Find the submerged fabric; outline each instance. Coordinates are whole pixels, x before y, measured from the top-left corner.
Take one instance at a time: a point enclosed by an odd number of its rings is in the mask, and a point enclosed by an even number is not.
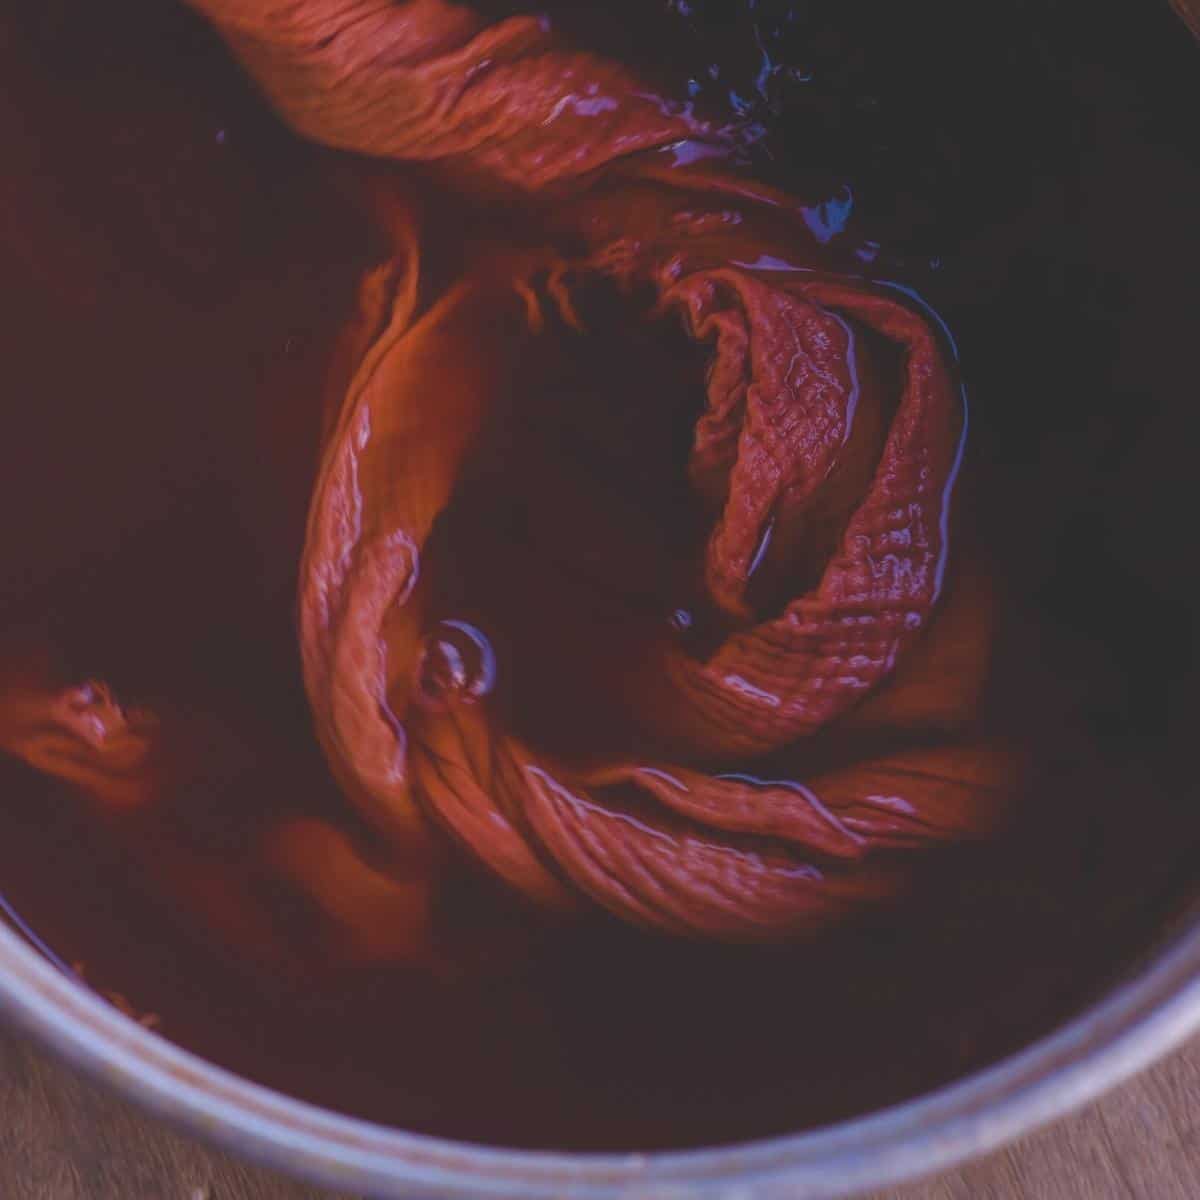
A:
[[[718,165],[740,137],[653,93],[624,68],[574,49],[533,16],[488,23],[469,9],[435,0],[197,0],[280,113],[304,136],[359,154],[424,163],[538,209],[537,236],[475,246],[456,279],[426,269],[428,230],[397,187],[377,197],[394,256],[363,280],[358,318],[344,334],[301,567],[299,648],[317,735],[344,792],[383,836],[394,858],[390,881],[322,826],[295,821],[269,840],[269,856],[355,931],[367,957],[407,952],[420,942],[447,832],[491,871],[536,904],[568,910],[590,899],[626,921],[674,934],[738,940],[785,937],[826,925],[905,886],[918,850],[993,830],[1013,784],[1012,755],[967,738],[987,672],[991,604],[985,570],[951,543],[952,504],[967,428],[955,364],[931,320],[897,291],[843,274],[806,229],[797,202]],[[697,509],[712,517],[701,572],[705,602],[723,623],[716,645],[697,649],[665,632],[627,680],[621,702],[656,754],[560,762],[512,733],[490,704],[490,647],[432,620],[423,553],[500,389],[516,367],[582,327],[578,294],[600,283],[627,297],[633,320],[676,320],[710,360],[698,390],[688,476]],[[105,692],[46,692],[0,714],[0,746],[94,792],[96,755],[138,758],[153,724],[126,722]],[[755,759],[829,732],[887,734],[892,749],[777,781],[755,769]],[[751,593],[767,547],[778,578],[805,581],[767,612]],[[87,713],[100,713],[110,737],[92,737]]]
[[[626,919],[675,932],[728,937],[774,936],[810,927],[896,886],[895,864],[876,862],[876,851],[912,848],[985,831],[997,817],[1006,756],[981,746],[911,750],[793,782],[761,781],[740,772],[710,774],[680,764],[698,760],[744,761],[822,729],[878,692],[894,727],[954,721],[969,712],[986,666],[987,611],[967,589],[957,599],[975,610],[945,628],[953,659],[937,654],[950,499],[963,439],[961,396],[924,321],[894,301],[829,280],[765,280],[747,271],[689,269],[678,248],[623,267],[657,280],[660,307],[679,311],[693,336],[712,345],[706,403],[695,433],[690,469],[699,504],[707,490],[721,499],[706,553],[705,582],[712,604],[731,613],[735,629],[713,652],[698,658],[667,635],[623,695],[640,726],[679,751],[679,759],[614,761],[580,768],[549,760],[506,732],[487,705],[478,674],[462,669],[431,699],[418,688],[423,656],[441,652],[428,626],[421,553],[495,394],[518,356],[538,353],[542,305],[569,305],[569,279],[608,269],[605,248],[567,273],[555,258],[511,276],[489,263],[418,311],[415,300],[419,253],[416,235],[406,256],[371,279],[364,290],[362,328],[376,330],[354,373],[317,483],[302,572],[301,635],[308,689],[324,745],[347,789],[385,830],[402,839],[421,836],[422,813],[430,812],[494,871],[535,900],[566,904],[579,889]],[[764,529],[818,509],[840,473],[856,422],[875,423],[889,403],[896,405],[865,492],[856,497],[818,583],[760,622],[748,617],[744,596]],[[907,364],[898,398],[858,388],[852,359],[855,332],[866,328],[893,340]],[[890,682],[896,667],[915,657],[902,687]],[[553,297],[536,288],[536,279],[555,279]]]
[[[569,904],[578,890],[626,919],[680,933],[740,937],[773,936],[812,926],[894,886],[894,867],[875,852],[925,845],[990,829],[997,813],[1006,757],[983,747],[910,750],[791,783],[701,772],[672,759],[616,761],[582,768],[549,761],[500,727],[469,671],[450,681],[435,703],[415,694],[423,655],[440,653],[423,605],[422,550],[499,385],[520,355],[537,355],[548,306],[577,324],[570,291],[596,275],[656,290],[656,315],[671,310],[711,353],[704,410],[696,426],[689,471],[699,502],[717,503],[703,574],[710,601],[736,628],[713,652],[697,658],[667,638],[624,697],[639,722],[688,761],[745,759],[817,732],[882,690],[918,641],[934,638],[947,563],[949,506],[966,430],[956,374],[928,321],[882,290],[801,269],[821,263],[798,221],[788,241],[755,210],[787,208],[786,198],[759,199],[743,181],[706,170],[668,169],[645,151],[683,140],[732,137],[655,98],[621,69],[570,49],[531,17],[485,27],[468,10],[438,3],[266,5],[209,5],[275,103],[300,130],[335,145],[402,158],[455,160],[460,167],[533,191],[610,165],[622,176],[599,197],[582,186],[562,200],[553,224],[588,244],[573,260],[556,249],[483,261],[438,296],[422,297],[420,228],[397,219],[398,257],[363,288],[362,347],[316,487],[302,574],[301,637],[308,689],[323,743],[350,795],[399,839],[418,838],[430,813],[496,873],[534,899]],[[817,582],[764,620],[752,620],[745,595],[757,552],[770,529],[793,530],[822,509],[844,522]],[[911,701],[893,694],[893,721],[902,726],[941,687],[967,712],[986,665],[986,621],[976,621],[948,679],[910,677]],[[884,396],[859,381],[856,343],[866,331],[893,344],[904,362],[898,396]],[[877,463],[857,427],[886,424]],[[837,495],[842,478],[863,479],[860,495]]]

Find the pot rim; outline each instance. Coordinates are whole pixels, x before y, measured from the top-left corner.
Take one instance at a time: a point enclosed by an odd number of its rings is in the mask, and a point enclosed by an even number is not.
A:
[[[806,1200],[847,1195],[937,1171],[998,1146],[1089,1101],[1179,1044],[1200,1026],[1200,925],[1190,928],[1140,970],[1080,1015],[1017,1054],[946,1087],[866,1116],[793,1135],[699,1150],[621,1154],[504,1150],[416,1134],[333,1113],[241,1078],[147,1030],[55,967],[0,922],[0,1006],[46,1046],[144,1108],[210,1142],[312,1182],[392,1200],[434,1195],[451,1200],[561,1200],[720,1198],[724,1200]]]

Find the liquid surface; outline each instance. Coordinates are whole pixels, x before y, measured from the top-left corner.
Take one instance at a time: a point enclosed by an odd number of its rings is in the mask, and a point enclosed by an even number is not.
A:
[[[698,1145],[797,1129],[882,1105],[954,1077],[1019,1046],[1091,997],[1180,901],[1199,830],[1188,793],[1195,614],[1190,565],[1178,542],[1195,420],[1178,383],[1191,377],[1200,262],[1190,220],[1200,193],[1200,159],[1188,117],[1200,96],[1199,55],[1167,13],[1132,2],[1100,17],[1071,5],[1008,13],[1003,29],[979,29],[940,3],[888,18],[870,6],[675,6],[611,25],[571,5],[550,13],[584,43],[651,69],[674,48],[701,105],[750,105],[764,132],[748,153],[757,170],[811,200],[813,219],[869,245],[945,317],[959,344],[973,404],[969,502],[1001,577],[999,649],[988,695],[988,726],[1032,750],[1036,765],[1006,836],[931,862],[910,899],[808,946],[765,950],[664,943],[596,919],[539,932],[520,952],[477,955],[463,971],[258,969],[230,958],[167,907],[139,864],[158,838],[237,850],[273,811],[303,812],[354,827],[312,741],[290,620],[330,339],[377,247],[338,181],[347,163],[283,132],[200,23],[161,4],[128,0],[100,18],[65,5],[21,6],[0,25],[0,62],[11,87],[0,117],[18,181],[2,200],[10,435],[1,448],[3,629],[15,644],[46,634],[72,676],[110,679],[121,695],[218,718],[201,769],[165,821],[123,840],[96,828],[71,792],[4,762],[0,882],[9,901],[56,953],[160,1021],[167,1036],[249,1076],[334,1107],[411,1128],[495,1143],[607,1148]],[[582,725],[537,708],[581,643],[569,617],[597,589],[550,551],[587,520],[588,487],[544,478],[547,442],[631,482],[619,500],[664,522],[636,530],[638,595],[608,605],[621,653],[685,591],[663,566],[662,540],[703,540],[673,513],[666,462],[687,452],[667,403],[641,446],[656,468],[642,471],[613,405],[610,432],[530,421],[530,443],[485,446],[439,537],[477,549],[440,574],[448,617],[514,630],[527,672],[504,703],[562,750]],[[467,872],[447,897],[445,921],[500,949],[529,924],[517,904]],[[542,388],[611,394],[607,339],[637,336],[618,324],[570,361],[542,363]],[[646,388],[686,405],[690,350],[653,337]],[[485,551],[519,523],[532,561],[506,577]],[[612,709],[589,713],[588,739],[627,737]],[[544,583],[540,611],[522,602],[530,570]],[[560,512],[530,502],[551,486],[566,499]]]

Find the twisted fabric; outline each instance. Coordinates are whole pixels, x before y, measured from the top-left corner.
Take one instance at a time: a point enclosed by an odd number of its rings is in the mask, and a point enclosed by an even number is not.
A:
[[[914,749],[791,783],[699,770],[685,763],[757,756],[823,730],[881,691],[935,620],[947,570],[949,510],[966,431],[956,373],[928,320],[885,290],[785,265],[822,265],[798,224],[780,241],[788,199],[708,169],[673,169],[651,150],[720,146],[736,136],[656,97],[623,69],[562,44],[546,23],[524,16],[489,25],[468,9],[433,0],[202,1],[268,95],[295,128],[326,143],[378,156],[437,162],[526,192],[568,184],[568,198],[551,223],[589,246],[572,260],[557,249],[494,255],[433,298],[422,298],[421,231],[402,215],[392,222],[398,257],[366,282],[348,382],[316,486],[301,573],[300,631],[306,683],[323,746],[347,792],[396,844],[421,853],[430,813],[499,876],[536,901],[562,906],[582,892],[628,920],[678,933],[769,938],[816,925],[895,886],[889,852],[980,833],[994,822],[1007,759],[982,747]],[[578,325],[571,287],[594,276],[654,287],[658,312],[677,312],[693,339],[712,346],[705,408],[696,426],[689,473],[698,498],[717,507],[703,570],[709,601],[735,628],[712,652],[697,656],[665,637],[624,696],[638,723],[678,757],[577,766],[551,761],[503,729],[485,701],[490,680],[463,665],[463,651],[431,629],[421,554],[503,378],[537,346],[547,307]],[[746,588],[770,536],[825,555],[817,581],[764,620],[753,619]],[[956,679],[909,683],[914,701],[891,697],[893,723],[942,687],[968,711],[986,668],[986,621],[961,635]],[[887,340],[904,364],[897,397],[860,378],[862,337]],[[597,198],[569,185],[608,166],[620,180]],[[835,530],[825,550],[805,547],[803,529]],[[420,685],[432,662],[442,670],[433,698]]]
[[[327,145],[375,156],[425,162],[464,161],[480,173],[532,192],[554,182],[580,176],[621,156],[691,138],[728,144],[733,134],[696,117],[688,106],[656,95],[621,66],[564,45],[541,17],[517,16],[490,24],[468,6],[438,0],[301,0],[193,0],[209,16],[274,105],[297,131]]]
[[[951,563],[951,507],[967,429],[955,364],[930,316],[896,290],[842,274],[803,226],[796,200],[713,165],[740,137],[653,93],[624,68],[566,45],[543,20],[519,16],[490,25],[470,9],[436,0],[196,0],[280,112],[304,136],[361,154],[430,164],[540,207],[541,237],[480,249],[451,283],[425,267],[428,244],[415,210],[391,196],[383,201],[395,256],[363,281],[358,318],[345,334],[301,565],[299,647],[317,735],[345,794],[385,837],[400,884],[354,882],[367,866],[351,851],[315,827],[284,828],[269,853],[352,928],[412,900],[414,916],[399,941],[357,930],[364,944],[415,946],[438,864],[436,823],[522,895],[547,908],[570,909],[588,898],[626,921],[674,934],[739,940],[780,938],[824,926],[905,886],[917,850],[987,833],[1002,815],[1014,772],[1010,753],[966,738],[986,676],[991,592],[977,563]],[[709,354],[687,472],[696,504],[712,517],[701,572],[705,602],[723,623],[715,645],[699,649],[664,632],[627,681],[620,700],[652,751],[585,762],[556,757],[511,732],[489,698],[499,666],[480,631],[434,613],[423,556],[502,386],[522,363],[584,327],[577,295],[598,283],[620,292],[638,321],[676,320]],[[774,779],[753,760],[828,734],[903,747],[818,765],[804,778]],[[791,589],[783,604],[764,612],[752,593],[764,555]],[[9,748],[41,766],[41,741],[12,736]]]
[[[422,813],[431,813],[501,877],[538,902],[565,904],[580,890],[624,918],[671,932],[735,938],[773,937],[817,925],[896,886],[896,870],[878,854],[978,834],[995,822],[1007,758],[984,747],[912,749],[796,782],[700,771],[677,760],[618,760],[584,768],[550,760],[505,731],[489,709],[480,675],[458,664],[432,698],[421,689],[422,667],[446,646],[428,612],[420,559],[434,522],[450,501],[461,466],[503,379],[551,333],[542,308],[560,308],[576,322],[570,283],[614,270],[627,282],[640,273],[655,280],[660,312],[678,311],[692,336],[713,346],[704,411],[695,430],[689,473],[696,491],[722,500],[705,553],[705,582],[711,603],[745,623],[702,658],[666,636],[623,697],[641,727],[693,759],[735,759],[779,748],[829,725],[881,690],[918,641],[929,655],[947,560],[949,507],[964,434],[961,392],[928,324],[907,307],[874,291],[794,272],[785,278],[725,267],[690,269],[683,247],[660,261],[661,247],[647,243],[641,264],[606,247],[566,270],[561,260],[485,263],[422,310],[417,305],[420,237],[415,227],[405,253],[367,282],[358,334],[364,344],[317,482],[302,570],[301,633],[307,684],[323,743],[347,789],[382,827],[401,839],[422,837]],[[830,505],[850,510],[818,582],[768,619],[748,623],[745,593],[767,527],[792,527]],[[855,339],[865,331],[887,338],[904,357],[903,382],[873,471],[852,460],[857,424],[879,427],[891,399],[857,379]],[[955,628],[957,676],[931,685],[969,709],[985,669],[987,628]],[[907,693],[891,696],[891,723],[901,725],[929,700],[931,681],[918,670]],[[840,496],[843,474],[868,478],[862,495]]]

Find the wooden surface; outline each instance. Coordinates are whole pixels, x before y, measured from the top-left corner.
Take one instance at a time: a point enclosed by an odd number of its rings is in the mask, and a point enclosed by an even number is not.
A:
[[[84,1081],[10,1033],[0,1032],[0,1199],[5,1200],[359,1200],[355,1197],[337,1197],[245,1165],[173,1133]],[[933,1180],[871,1195],[870,1200],[1196,1200],[1200,1197],[1200,1045],[1198,1041],[1089,1109],[988,1158]]]

